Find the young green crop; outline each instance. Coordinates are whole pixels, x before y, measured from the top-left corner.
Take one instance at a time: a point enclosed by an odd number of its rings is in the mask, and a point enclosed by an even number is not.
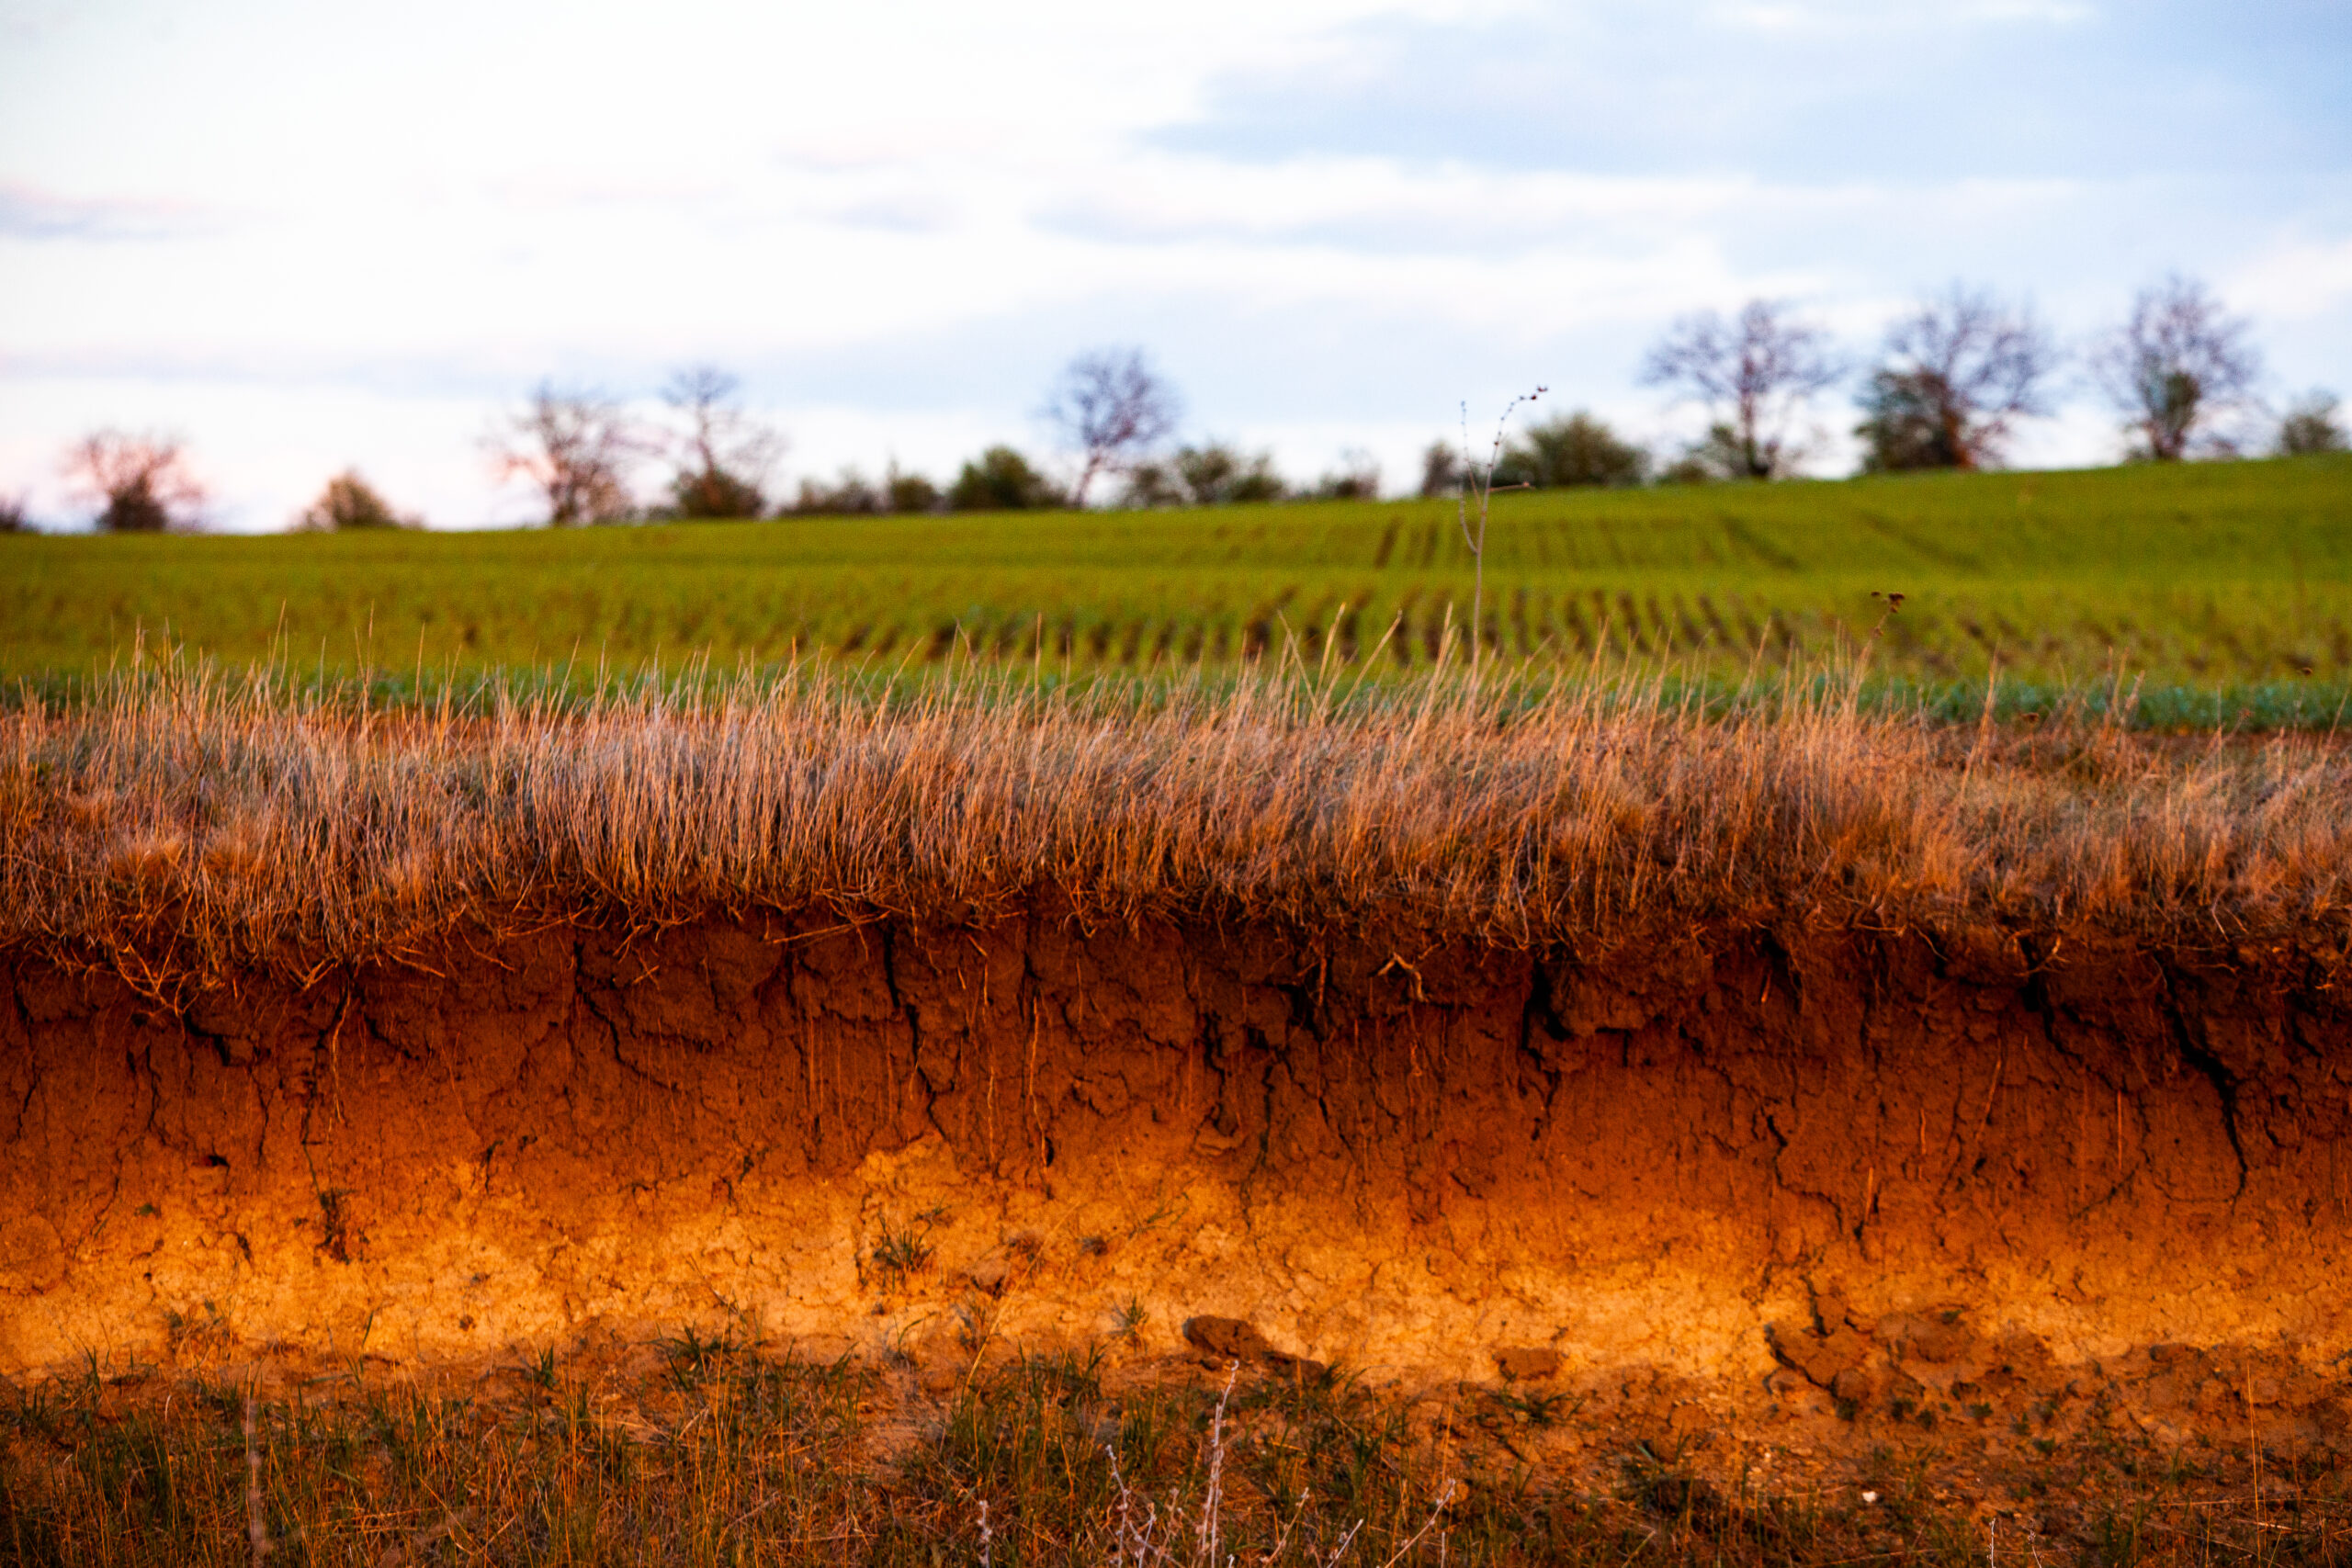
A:
[[[233,663],[265,659],[328,671],[640,670],[703,656],[723,670],[823,651],[888,667],[969,656],[1083,671],[1230,663],[1287,648],[1402,671],[1426,666],[1466,633],[1472,568],[1448,502],[1345,502],[1138,513],[918,516],[526,532],[229,537],[0,537],[0,676],[40,678],[105,666],[143,635]],[[1981,681],[1991,669],[2033,682],[2087,682],[2120,668],[2161,689],[2352,681],[2352,458],[1500,496],[1490,536],[1484,646],[1506,658],[1664,657],[1696,677],[1723,677],[1875,637],[1880,672],[1931,684]]]

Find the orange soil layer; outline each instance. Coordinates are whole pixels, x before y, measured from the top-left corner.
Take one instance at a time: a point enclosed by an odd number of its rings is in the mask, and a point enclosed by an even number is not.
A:
[[[709,923],[635,934],[572,927],[396,967],[204,993],[175,1017],[112,977],[18,957],[0,976],[0,1369],[11,1374],[222,1356],[368,1359],[441,1368],[513,1360],[537,1348],[718,1325],[812,1348],[944,1359],[978,1347],[1086,1341],[1135,1324],[1144,1351],[1262,1355],[1237,1318],[1287,1357],[1340,1362],[1411,1385],[1510,1376],[1679,1434],[1804,1418],[1826,1432],[2013,1410],[2052,1430],[2117,1419],[2162,1442],[2220,1430],[2304,1450],[2352,1446],[2346,1138],[2352,1126],[2352,1014],[2325,977],[2287,977],[2117,951],[1939,953],[1917,938],[1746,939],[1594,962],[1468,948],[1403,953],[1247,931],[1093,931],[1045,916],[980,931]]]

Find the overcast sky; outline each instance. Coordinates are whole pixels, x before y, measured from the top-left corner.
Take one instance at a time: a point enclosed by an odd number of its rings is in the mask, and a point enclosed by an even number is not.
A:
[[[100,424],[185,437],[224,526],[276,527],[345,465],[445,526],[528,517],[530,499],[492,485],[481,437],[542,377],[647,399],[675,366],[718,363],[789,435],[788,476],[896,460],[939,475],[990,440],[1046,448],[1035,412],[1055,369],[1087,346],[1142,344],[1184,392],[1187,433],[1270,446],[1297,478],[1365,447],[1405,486],[1421,445],[1537,381],[1657,442],[1689,422],[1633,378],[1643,348],[1679,313],[1764,294],[1795,302],[1863,355],[1906,299],[1957,277],[2028,298],[2071,339],[2120,316],[2134,288],[2176,268],[2204,277],[2255,324],[2275,402],[2314,384],[2352,393],[2352,6],[2340,0],[1659,0],[1528,5],[1495,0],[1187,0],[1187,4],[515,4],[0,0],[0,487],[61,525],[60,449]],[[2102,462],[2120,448],[2113,419],[2084,388],[2017,448],[2024,463]],[[1854,423],[1845,391],[1819,411],[1833,431]]]

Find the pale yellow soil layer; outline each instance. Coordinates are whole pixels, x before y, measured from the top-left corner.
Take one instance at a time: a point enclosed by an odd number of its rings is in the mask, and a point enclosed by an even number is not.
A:
[[[2352,1446],[2345,1140],[2352,1125],[2352,1017],[2327,981],[2101,950],[1939,952],[1914,938],[1752,939],[1594,961],[1469,948],[1402,953],[1242,932],[1091,931],[1044,917],[974,931],[707,924],[634,933],[567,928],[380,969],[206,992],[175,1015],[114,975],[0,965],[0,1369],[10,1375],[269,1356],[464,1367],[688,1328],[940,1365],[993,1348],[1121,1339],[1131,1354],[1333,1362],[1411,1387],[1464,1381],[1632,1402],[1662,1440],[1803,1413],[1867,1420],[2115,1421],[2162,1442],[2208,1428],[2301,1449]]]

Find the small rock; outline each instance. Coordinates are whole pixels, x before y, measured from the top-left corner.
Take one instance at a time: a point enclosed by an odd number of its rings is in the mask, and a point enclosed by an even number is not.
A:
[[[1269,1349],[1262,1353],[1263,1363],[1272,1371],[1289,1380],[1296,1386],[1303,1387],[1320,1382],[1329,1376],[1329,1369],[1326,1363],[1276,1349]]]
[[[1499,1347],[1491,1352],[1501,1375],[1509,1381],[1531,1381],[1552,1377],[1561,1370],[1562,1357],[1556,1349],[1539,1347]]]

